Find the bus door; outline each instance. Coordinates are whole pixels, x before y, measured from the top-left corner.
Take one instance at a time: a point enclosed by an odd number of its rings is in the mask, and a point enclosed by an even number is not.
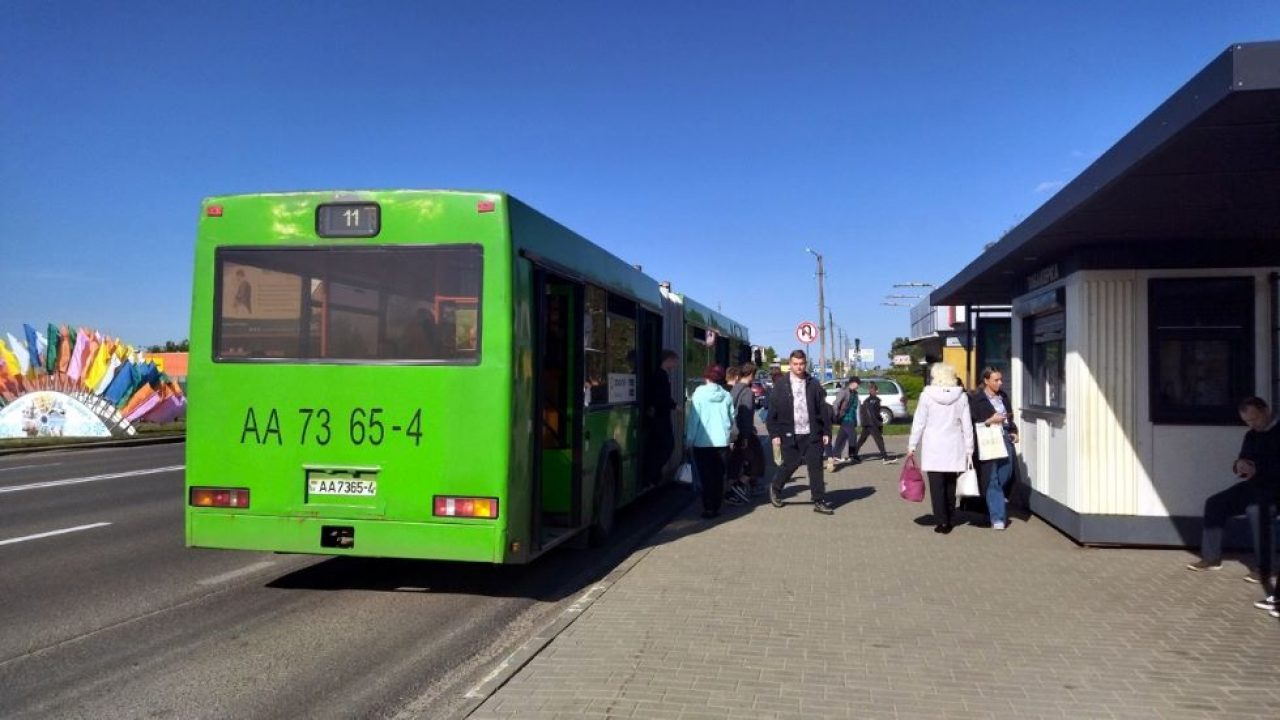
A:
[[[638,309],[640,317],[637,366],[638,390],[642,411],[647,411],[654,402],[652,385],[655,374],[659,371],[663,346],[663,326],[662,317],[642,307]],[[666,423],[655,423],[652,418],[642,416],[643,420],[640,425],[639,444],[641,455],[640,485],[661,482],[664,468],[670,457],[660,457],[661,449],[669,447],[665,441],[651,436],[656,426],[671,427]],[[674,443],[674,435],[670,442]]]
[[[533,532],[535,548],[543,548],[570,534],[582,525],[582,446],[581,442],[583,417],[582,343],[581,312],[583,287],[537,267],[535,271],[536,327],[534,356],[535,368],[535,452],[533,494]]]

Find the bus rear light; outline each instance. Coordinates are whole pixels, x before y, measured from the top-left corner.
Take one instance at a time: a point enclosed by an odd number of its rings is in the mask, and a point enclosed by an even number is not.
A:
[[[487,200],[477,201],[477,213],[489,213],[495,211],[496,205],[494,201]]]
[[[245,488],[231,488],[193,487],[190,492],[190,505],[197,507],[214,507],[249,508],[249,490]]]
[[[211,205],[207,207],[206,213],[208,217],[223,217],[223,207],[220,205]]]
[[[442,517],[463,517],[493,519],[498,518],[498,498],[435,496],[433,514]]]

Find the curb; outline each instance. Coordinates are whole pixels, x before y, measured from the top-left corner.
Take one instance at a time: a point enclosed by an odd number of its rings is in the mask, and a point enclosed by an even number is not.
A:
[[[61,450],[71,450],[110,447],[128,447],[140,445],[163,444],[181,442],[185,441],[185,434],[166,434],[155,437],[139,437],[133,438],[44,445],[27,447],[0,448],[0,457],[12,455],[47,452]]]
[[[571,626],[582,614],[651,552],[657,546],[650,544],[637,550],[633,550],[619,565],[583,593],[567,608],[561,612],[504,659],[464,696],[467,701],[453,717],[461,719],[468,718],[531,661],[558,636]],[[664,530],[695,501],[697,497],[690,497],[687,502],[678,503],[669,515],[656,524],[651,532],[643,533],[639,543],[644,543]]]

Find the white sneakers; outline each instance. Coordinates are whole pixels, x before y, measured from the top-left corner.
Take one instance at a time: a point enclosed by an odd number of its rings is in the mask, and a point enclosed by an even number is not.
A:
[[[1006,530],[1006,523],[998,521],[992,522],[992,530]]]

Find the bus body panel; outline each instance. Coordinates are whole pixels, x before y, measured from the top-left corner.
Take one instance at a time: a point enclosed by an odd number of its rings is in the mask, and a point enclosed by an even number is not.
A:
[[[203,206],[196,257],[189,383],[187,486],[248,487],[251,505],[245,509],[188,508],[187,544],[195,546],[322,552],[319,527],[322,523],[355,527],[355,548],[341,554],[368,554],[367,538],[396,535],[389,529],[425,522],[443,539],[415,552],[394,543],[375,543],[396,556],[427,557],[462,556],[489,561],[504,560],[509,517],[527,514],[509,493],[508,421],[484,421],[497,409],[511,407],[510,252],[503,196],[491,194],[400,192],[323,193],[213,197]],[[215,258],[218,249],[479,245],[483,255],[477,363],[427,366],[413,364],[270,360],[244,362],[214,360]],[[381,209],[381,230],[375,238],[318,238],[315,231],[316,205],[336,200],[377,202]],[[493,520],[433,517],[433,498],[438,495],[496,498],[499,516]],[[355,475],[378,483],[373,497],[322,496],[309,493],[308,478],[344,478]],[[315,530],[309,547],[299,541],[301,527]],[[454,540],[444,541],[450,525],[460,528]],[[215,520],[217,515],[238,517],[238,521]],[[488,211],[478,212],[479,203],[491,203]]]

